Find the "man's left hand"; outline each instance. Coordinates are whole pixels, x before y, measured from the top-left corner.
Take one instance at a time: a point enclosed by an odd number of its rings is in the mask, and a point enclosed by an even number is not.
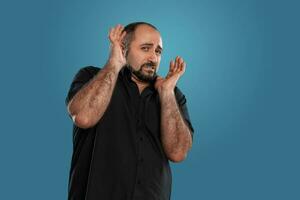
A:
[[[155,89],[159,92],[157,93],[166,92],[172,92],[174,89],[179,78],[184,74],[186,66],[186,64],[182,58],[178,56],[175,59],[175,61],[172,60],[170,63],[169,71],[166,77],[164,78],[163,78],[160,76],[157,77],[155,84]]]

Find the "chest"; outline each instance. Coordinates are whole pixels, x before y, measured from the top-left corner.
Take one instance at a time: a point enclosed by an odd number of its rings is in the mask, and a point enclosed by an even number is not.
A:
[[[160,136],[160,103],[158,93],[154,92],[149,88],[144,88],[140,94],[139,88],[135,85],[125,85],[119,82],[118,81],[115,87],[108,107],[103,117],[107,120],[114,121],[111,126],[129,126],[125,128],[129,128],[134,131],[136,127],[141,126],[155,136],[158,137]]]

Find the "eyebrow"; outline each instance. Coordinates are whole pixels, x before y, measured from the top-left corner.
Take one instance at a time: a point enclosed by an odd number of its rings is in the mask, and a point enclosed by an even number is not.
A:
[[[155,44],[151,43],[144,43],[139,46],[153,46]],[[162,52],[163,48],[159,45],[158,46],[158,47]]]

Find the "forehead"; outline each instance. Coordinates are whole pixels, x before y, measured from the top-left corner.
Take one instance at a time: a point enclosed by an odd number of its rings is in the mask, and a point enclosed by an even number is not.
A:
[[[137,27],[134,33],[134,38],[132,42],[133,43],[136,45],[141,45],[147,43],[151,43],[155,45],[153,46],[158,46],[162,47],[162,40],[159,32],[153,28],[147,25],[141,25]]]

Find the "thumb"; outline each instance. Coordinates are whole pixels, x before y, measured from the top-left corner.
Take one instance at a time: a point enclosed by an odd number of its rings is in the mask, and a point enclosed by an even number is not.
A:
[[[156,78],[156,81],[159,81],[164,79],[162,77],[158,75]]]

